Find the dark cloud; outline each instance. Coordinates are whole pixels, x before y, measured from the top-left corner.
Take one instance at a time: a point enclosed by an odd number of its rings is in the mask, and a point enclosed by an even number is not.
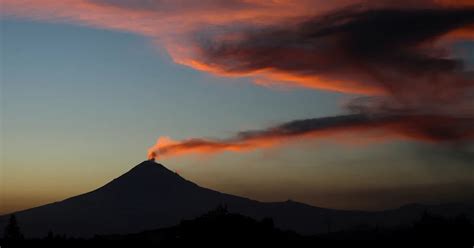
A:
[[[457,142],[468,141],[474,138],[474,118],[468,117],[454,117],[427,115],[377,115],[353,114],[349,115],[298,120],[289,122],[265,129],[239,132],[236,136],[225,139],[190,139],[181,141],[159,140],[156,145],[149,150],[149,157],[166,156],[192,152],[197,153],[212,153],[224,151],[244,151],[278,144],[292,139],[303,138],[319,138],[347,132],[375,132],[383,138],[388,137],[394,137],[432,142]]]
[[[205,65],[230,74],[246,74],[261,71],[278,72],[299,77],[327,78],[326,83],[339,82],[335,88],[354,87],[379,90],[379,96],[368,96],[357,98],[347,104],[347,108],[352,114],[341,116],[298,120],[265,129],[240,132],[236,136],[221,140],[190,139],[182,141],[158,142],[150,151],[155,155],[170,155],[189,152],[200,152],[209,153],[227,150],[238,151],[273,145],[289,139],[304,137],[319,137],[345,132],[379,132],[384,137],[393,137],[441,143],[457,143],[471,141],[474,137],[474,112],[472,95],[474,91],[474,75],[465,69],[462,60],[451,57],[443,44],[443,38],[454,31],[471,27],[474,23],[474,8],[455,9],[451,8],[412,9],[408,8],[390,9],[372,9],[353,5],[325,15],[261,29],[247,29],[213,36],[208,33],[201,34],[197,42],[199,59]]]
[[[444,48],[435,44],[436,40],[449,32],[474,25],[474,8],[452,9],[369,9],[356,6],[336,11],[326,15],[308,18],[295,24],[283,24],[262,29],[241,31],[237,33],[229,33],[239,38],[224,40],[201,36],[197,42],[199,60],[203,63],[229,73],[249,73],[262,70],[269,70],[291,74],[297,76],[316,76],[335,81],[347,81],[361,88],[373,88],[400,98],[412,98],[413,89],[424,92],[418,98],[434,98],[438,100],[445,100],[467,89],[472,90],[474,82],[470,73],[464,70],[463,62],[451,57]],[[345,88],[343,82],[337,87]]]

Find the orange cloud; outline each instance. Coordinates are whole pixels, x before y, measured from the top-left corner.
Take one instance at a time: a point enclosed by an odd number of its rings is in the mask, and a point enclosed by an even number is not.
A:
[[[295,140],[329,137],[346,133],[362,133],[386,140],[391,139],[403,139],[427,142],[459,142],[472,140],[474,136],[474,118],[466,118],[425,115],[408,115],[374,116],[356,114],[350,115],[292,121],[262,130],[254,130],[241,132],[234,136],[223,140],[216,140],[192,138],[181,141],[175,141],[165,137],[159,138],[156,144],[149,149],[148,158],[168,157],[189,154],[211,154],[225,151],[238,152],[247,151],[275,146]]]
[[[352,115],[293,121],[266,129],[240,133],[231,138],[212,140],[192,138],[177,142],[163,137],[149,151],[149,157],[178,155],[188,153],[213,153],[223,151],[244,151],[271,146],[301,138],[314,138],[330,136],[343,132],[382,132],[384,138],[402,138],[434,142],[462,142],[473,138],[473,105],[472,94],[474,87],[473,72],[466,69],[462,60],[453,57],[448,51],[453,41],[474,39],[474,5],[468,0],[355,1],[347,0],[324,1],[320,0],[179,0],[167,1],[121,0],[3,0],[0,12],[3,18],[26,18],[43,21],[62,22],[134,33],[148,37],[167,50],[175,62],[209,73],[231,77],[252,77],[256,84],[267,86],[282,85],[286,87],[299,87],[363,95],[368,97],[351,103],[350,110]]]
[[[249,76],[254,77],[257,84],[268,86],[275,84],[350,93],[375,95],[386,91],[377,86],[367,84],[364,79],[354,78],[350,75],[340,78],[331,77],[327,75],[317,75],[292,73],[288,71],[270,67],[248,71],[230,71],[218,64],[213,64],[203,60],[195,50],[195,43],[188,39],[198,33],[208,32],[208,28],[232,29],[237,26],[257,28],[265,28],[269,26],[293,23],[330,11],[338,11],[339,8],[350,5],[367,6],[368,9],[390,7],[436,8],[441,6],[454,7],[472,5],[469,1],[450,1],[444,0],[422,1],[364,1],[338,0],[334,1],[312,0],[281,1],[265,0],[231,0],[227,1],[213,0],[205,0],[197,2],[190,0],[162,1],[98,0],[70,0],[66,1],[52,0],[2,0],[1,16],[56,22],[65,22],[101,28],[131,32],[149,37],[168,50],[176,62],[192,67],[198,70],[226,76]],[[453,39],[472,37],[472,29],[461,28],[451,30],[449,37]],[[295,57],[307,57],[315,60],[303,50],[295,50],[281,55],[287,60],[291,60],[290,54]],[[230,38],[223,35],[222,39]]]

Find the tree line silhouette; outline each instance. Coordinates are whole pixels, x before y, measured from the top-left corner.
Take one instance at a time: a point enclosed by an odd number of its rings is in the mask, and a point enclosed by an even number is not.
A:
[[[292,231],[276,228],[271,217],[258,220],[238,214],[228,212],[226,206],[218,206],[217,208],[201,216],[191,220],[184,220],[176,226],[151,230],[133,234],[99,235],[87,239],[70,237],[59,234],[55,234],[50,229],[44,238],[29,239],[24,237],[21,232],[21,220],[17,220],[15,214],[11,216],[5,228],[4,236],[0,241],[1,248],[32,247],[156,247],[193,246],[197,245],[230,247],[265,246],[312,247],[459,247],[473,248],[474,243],[474,225],[466,215],[462,215],[451,218],[435,215],[425,212],[411,226],[402,226],[389,228],[380,226],[360,226],[342,231],[332,232],[328,229],[328,233],[306,236]]]

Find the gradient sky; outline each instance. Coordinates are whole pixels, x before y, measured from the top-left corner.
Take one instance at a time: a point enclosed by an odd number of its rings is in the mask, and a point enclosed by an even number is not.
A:
[[[218,75],[177,63],[167,47],[159,44],[141,31],[133,32],[134,27],[112,28],[95,19],[85,21],[48,19],[39,11],[35,14],[19,12],[6,1],[6,14],[1,18],[1,113],[0,214],[44,204],[95,189],[123,173],[146,158],[147,149],[161,136],[168,136],[176,140],[184,140],[190,137],[216,138],[232,136],[236,131],[260,129],[293,120],[330,116],[346,113],[343,104],[360,95],[312,89],[306,87],[264,86],[255,83],[251,75]],[[187,154],[175,157],[166,157],[157,160],[186,178],[206,187],[263,201],[295,200],[322,207],[353,209],[379,209],[395,207],[412,202],[444,202],[474,199],[474,174],[472,145],[451,146],[400,139],[370,141],[354,133],[346,133],[336,136],[290,141],[278,146],[266,147],[245,152],[227,151],[215,154]],[[474,59],[474,42],[468,39],[455,44],[453,52],[456,56],[464,58],[468,67],[472,67]]]

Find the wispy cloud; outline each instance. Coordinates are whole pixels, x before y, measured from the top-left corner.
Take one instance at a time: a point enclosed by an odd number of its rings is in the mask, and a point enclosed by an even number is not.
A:
[[[388,115],[372,116],[361,114],[348,115],[299,120],[289,122],[265,129],[238,132],[234,137],[223,139],[203,139],[195,138],[178,141],[174,141],[166,137],[159,138],[156,144],[149,149],[148,158],[154,158],[168,156],[173,156],[190,153],[211,154],[226,151],[239,152],[274,146],[291,141],[301,139],[311,139],[322,138],[339,134],[356,133],[374,134],[378,139],[399,139],[416,140],[426,142],[460,142],[472,140],[474,136],[474,117],[458,117],[427,115]]]
[[[315,138],[343,132],[382,132],[385,138],[405,138],[434,142],[459,142],[472,141],[474,122],[474,73],[465,68],[463,58],[455,58],[450,52],[451,45],[460,40],[474,40],[474,4],[470,1],[425,0],[405,1],[311,1],[307,0],[295,1],[233,0],[229,1],[207,0],[202,1],[182,0],[131,1],[127,0],[3,0],[1,11],[3,18],[29,18],[42,21],[65,22],[136,33],[149,37],[168,50],[174,61],[207,72],[227,76],[252,76],[257,84],[270,86],[275,84],[366,95],[348,103],[348,115],[292,121],[261,130],[240,132],[233,137],[212,140],[195,138],[177,141],[161,138],[150,150],[150,155],[176,155],[191,152],[210,153],[222,151],[243,151],[275,145],[298,138]]]
[[[393,9],[386,8],[374,9],[358,6],[354,6],[335,11],[328,14],[308,17],[296,23],[281,23],[277,25],[261,28],[250,27],[246,29],[204,35],[195,34],[195,62],[190,65],[202,70],[231,75],[267,75],[279,81],[306,87],[370,94],[390,94],[402,97],[412,92],[415,87],[436,91],[435,97],[445,98],[464,90],[472,86],[472,75],[463,70],[462,61],[449,57],[443,46],[436,44],[443,36],[460,29],[467,29],[474,24],[474,8],[448,9]]]

